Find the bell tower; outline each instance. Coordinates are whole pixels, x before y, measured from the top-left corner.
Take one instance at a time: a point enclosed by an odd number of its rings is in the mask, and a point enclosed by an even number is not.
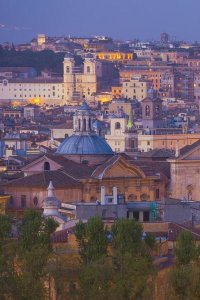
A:
[[[65,98],[67,99],[71,98],[73,93],[74,87],[74,76],[73,71],[75,64],[75,62],[72,54],[67,52],[64,58],[63,67],[63,77],[65,88]]]
[[[97,92],[97,84],[96,65],[96,61],[91,53],[88,53],[85,58],[84,63],[84,71],[82,79],[84,89],[83,93],[85,97],[86,100],[91,100],[93,95],[93,94]]]
[[[148,89],[147,97],[141,101],[142,105],[142,118],[143,128],[146,129],[161,128],[163,127],[162,112],[162,101],[161,99],[157,97],[157,93],[155,90],[151,89],[149,91]]]

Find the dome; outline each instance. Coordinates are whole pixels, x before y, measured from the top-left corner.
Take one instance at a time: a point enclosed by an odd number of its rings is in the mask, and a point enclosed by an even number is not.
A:
[[[82,110],[80,111],[86,110],[90,111],[91,110],[88,104],[84,101],[81,106],[78,110],[78,111]]]
[[[88,135],[85,134],[81,135],[73,135],[65,139],[61,145],[58,148],[56,152],[57,154],[68,155],[79,155],[83,154],[87,155],[112,155],[113,153],[112,149],[111,148],[102,137],[95,135]]]

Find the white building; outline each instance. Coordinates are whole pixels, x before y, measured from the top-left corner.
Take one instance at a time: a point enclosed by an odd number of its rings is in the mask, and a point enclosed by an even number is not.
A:
[[[152,81],[148,80],[147,77],[148,76],[135,76],[128,80],[124,81],[122,84],[122,93],[125,98],[132,99],[136,99],[140,101],[145,98],[147,97],[147,92],[152,86]]]
[[[63,78],[45,78],[17,79],[10,78],[12,79],[5,78],[0,80],[0,101],[26,101],[36,99],[40,99],[42,104],[75,104],[80,101],[83,96],[89,102],[94,100],[94,95],[97,91],[97,78],[102,76],[101,63],[96,61],[91,54],[87,55],[84,61],[83,67],[76,67],[74,59],[72,55],[68,53],[64,59],[63,65],[64,69]],[[40,104],[40,101],[36,101],[36,104]]]
[[[105,138],[107,142],[110,146],[114,152],[118,153],[126,151],[125,150],[126,142],[126,138],[125,131],[127,130],[128,120],[126,117],[115,117],[110,119],[110,134],[106,135]]]

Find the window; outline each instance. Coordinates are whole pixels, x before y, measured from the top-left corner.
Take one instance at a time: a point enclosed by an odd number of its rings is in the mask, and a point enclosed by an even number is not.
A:
[[[115,129],[120,129],[121,128],[121,124],[118,122],[116,122],[115,125]]]
[[[35,196],[33,199],[33,203],[36,207],[38,204],[38,198]]]
[[[100,187],[96,187],[96,193],[100,193],[101,192],[101,188]]]
[[[143,214],[143,220],[144,222],[148,222],[150,219],[150,212],[148,211],[144,211]]]
[[[68,65],[66,68],[66,73],[69,73],[70,71],[70,67]]]
[[[146,105],[145,110],[145,114],[146,116],[150,116],[150,109],[149,105]]]
[[[26,195],[21,195],[21,206],[22,208],[26,208]]]
[[[13,196],[10,196],[9,203],[12,207],[14,204],[14,200]]]
[[[90,66],[87,66],[87,73],[90,73]]]
[[[139,211],[134,211],[133,214],[133,219],[137,221],[139,221]]]
[[[45,163],[44,161],[44,171],[49,171],[50,169],[50,163],[46,161]]]
[[[132,201],[137,200],[137,195],[133,194],[130,194],[128,197],[128,201]]]
[[[160,197],[160,190],[158,189],[156,189],[155,194],[156,199],[159,199]]]

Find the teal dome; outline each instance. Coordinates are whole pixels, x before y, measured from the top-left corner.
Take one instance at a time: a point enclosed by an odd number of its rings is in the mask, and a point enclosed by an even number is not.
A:
[[[82,134],[80,135],[73,135],[65,139],[58,148],[56,152],[57,154],[68,155],[83,155],[81,154],[90,155],[112,155],[114,154],[111,148],[103,138],[99,136],[95,135],[92,135]]]

